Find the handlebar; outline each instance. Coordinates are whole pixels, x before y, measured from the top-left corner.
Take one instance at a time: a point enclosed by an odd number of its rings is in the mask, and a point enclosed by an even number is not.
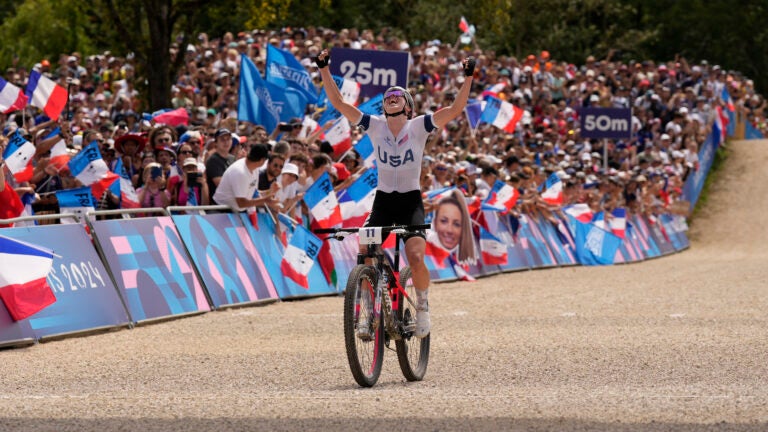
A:
[[[393,232],[405,233],[428,229],[432,228],[430,224],[419,224],[417,225],[396,225],[381,227],[382,231],[382,234],[387,234]],[[357,233],[364,227],[354,227],[350,228],[322,228],[313,230],[314,233],[319,234],[355,233]]]

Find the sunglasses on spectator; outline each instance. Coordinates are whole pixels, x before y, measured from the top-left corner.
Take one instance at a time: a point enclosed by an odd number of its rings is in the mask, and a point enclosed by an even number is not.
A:
[[[195,156],[197,156],[197,153],[191,150],[183,150],[179,151],[179,154],[191,154]]]

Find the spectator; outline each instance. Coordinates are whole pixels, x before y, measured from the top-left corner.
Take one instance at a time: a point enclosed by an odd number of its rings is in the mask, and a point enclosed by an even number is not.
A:
[[[211,201],[216,201],[213,197],[225,171],[235,160],[234,156],[230,154],[230,149],[232,145],[232,133],[227,129],[223,128],[216,131],[214,138],[214,143],[213,152],[206,161],[205,169],[209,192]]]
[[[182,163],[183,171],[184,175],[180,176],[181,180],[174,183],[171,187],[172,201],[173,205],[181,206],[192,205],[210,205],[207,183],[205,177],[205,173],[200,172],[198,160],[192,157],[187,157]]]
[[[227,168],[222,177],[213,199],[216,204],[229,206],[235,211],[244,211],[249,208],[265,205],[274,206],[278,203],[275,196],[277,184],[264,194],[257,198],[253,198],[258,186],[259,168],[265,164],[269,154],[268,147],[260,143],[251,147],[247,156],[234,162]]]

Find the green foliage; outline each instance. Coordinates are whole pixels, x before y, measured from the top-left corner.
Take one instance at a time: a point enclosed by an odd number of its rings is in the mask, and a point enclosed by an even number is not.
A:
[[[29,68],[46,57],[54,64],[60,54],[67,54],[75,51],[88,52],[94,50],[91,40],[86,36],[85,25],[70,1],[57,1],[41,0],[39,1],[27,1],[20,4],[13,15],[6,18],[0,26],[0,36],[5,43],[0,46],[0,64],[5,68],[16,65],[13,60],[16,55],[19,60],[18,66]]]

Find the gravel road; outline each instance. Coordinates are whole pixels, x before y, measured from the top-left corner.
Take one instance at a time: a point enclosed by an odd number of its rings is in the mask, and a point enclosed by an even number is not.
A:
[[[408,383],[402,378],[394,352],[386,352],[383,373],[374,389],[357,388],[346,364],[341,323],[342,297],[327,297],[227,310],[90,336],[48,342],[24,348],[0,351],[0,430],[59,431],[209,431],[384,430],[411,431],[486,430],[567,431],[768,431],[768,264],[768,225],[758,221],[768,210],[768,140],[729,143],[731,153],[720,181],[691,227],[692,248],[681,253],[641,263],[594,268],[574,267],[502,274],[472,282],[436,284],[431,291],[433,334],[429,368],[424,382]]]

